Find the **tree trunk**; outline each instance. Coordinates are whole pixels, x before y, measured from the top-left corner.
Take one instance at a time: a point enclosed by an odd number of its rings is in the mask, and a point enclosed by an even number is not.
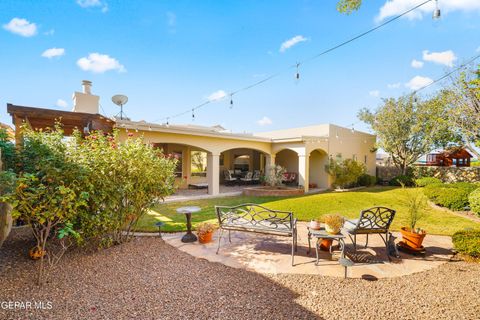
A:
[[[2,202],[0,202],[0,248],[2,247],[3,243],[8,236],[11,230],[13,221],[11,214],[11,212],[12,208],[10,204]]]

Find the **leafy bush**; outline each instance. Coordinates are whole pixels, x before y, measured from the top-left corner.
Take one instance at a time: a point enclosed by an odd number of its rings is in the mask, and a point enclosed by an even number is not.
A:
[[[0,167],[0,170],[5,169],[14,169],[15,157],[16,153],[15,152],[15,145],[10,141],[9,136],[6,130],[7,129],[0,128],[0,151],[1,157],[0,162],[4,163],[3,164],[3,168]]]
[[[364,174],[360,176],[357,183],[361,186],[367,186],[367,187],[376,185],[377,181],[377,180],[376,176],[368,175],[369,174]]]
[[[441,184],[442,182],[440,179],[431,177],[425,177],[417,179],[415,181],[416,186],[421,187],[426,187],[427,185],[436,184]]]
[[[408,186],[406,187],[414,186],[414,181],[412,177],[408,175],[398,175],[390,180],[389,183],[392,186]]]
[[[333,186],[342,188],[346,188],[355,186],[360,177],[365,174],[366,170],[366,166],[363,164],[351,159],[347,159],[342,162],[330,161],[328,171],[333,179]]]
[[[177,159],[165,157],[158,149],[154,149],[151,145],[145,144],[141,138],[136,139],[128,138],[125,142],[119,143],[117,132],[111,135],[105,135],[100,132],[93,133],[83,140],[77,131],[76,136],[76,143],[70,154],[71,159],[83,167],[89,168],[89,172],[85,186],[89,191],[90,196],[88,206],[77,215],[75,225],[85,238],[105,240],[104,235],[117,244],[128,239],[131,230],[142,216],[160,199],[174,191],[174,172]]]
[[[466,255],[476,258],[480,258],[480,230],[466,230],[464,231],[459,231],[455,233],[452,237],[452,241],[455,249],[459,252]]]
[[[469,205],[472,211],[480,215],[480,188],[477,189],[470,193],[469,198],[468,196]]]
[[[286,171],[286,169],[279,165],[277,165],[269,168],[269,170],[266,176],[265,177],[265,181],[269,186],[273,187],[282,185],[283,177],[283,176]]]
[[[432,201],[436,204],[453,210],[463,210],[469,203],[468,197],[471,192],[477,188],[477,185],[469,183],[463,182],[447,184],[435,184],[427,185],[424,189],[425,195]]]

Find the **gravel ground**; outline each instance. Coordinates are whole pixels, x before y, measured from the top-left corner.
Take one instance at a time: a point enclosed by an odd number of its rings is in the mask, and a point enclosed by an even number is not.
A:
[[[400,278],[369,281],[358,279],[341,279],[317,276],[288,275],[266,276],[243,270],[235,269],[193,257],[166,244],[158,238],[138,238],[126,244],[95,252],[76,251],[68,254],[54,273],[54,280],[40,290],[34,284],[36,265],[26,257],[25,246],[30,247],[31,238],[20,233],[6,241],[0,252],[0,319],[323,319],[385,319],[478,319],[480,315],[480,264],[469,264],[462,262],[450,262],[430,271]],[[44,310],[4,310],[6,301],[38,302],[51,303],[52,308]]]

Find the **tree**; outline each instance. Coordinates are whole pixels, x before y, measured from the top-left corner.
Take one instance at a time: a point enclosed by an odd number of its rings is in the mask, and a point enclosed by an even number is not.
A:
[[[353,12],[353,11],[357,11],[360,7],[362,3],[362,0],[340,0],[337,4],[337,10],[342,13],[349,14]]]
[[[409,167],[421,156],[427,153],[438,146],[446,146],[457,138],[450,128],[445,116],[446,110],[442,105],[433,99],[424,101],[417,100],[413,95],[408,95],[397,98],[384,99],[384,103],[380,108],[373,112],[367,109],[362,109],[358,115],[359,119],[369,125],[373,130],[377,136],[377,142],[378,146],[391,155],[394,164],[401,170],[402,174],[406,175]]]
[[[473,146],[480,147],[480,64],[477,70],[473,68],[461,73],[452,79],[451,84],[439,93],[436,98],[438,103],[442,105],[446,108],[447,114],[446,118],[461,137],[464,144],[480,159],[480,153]]]

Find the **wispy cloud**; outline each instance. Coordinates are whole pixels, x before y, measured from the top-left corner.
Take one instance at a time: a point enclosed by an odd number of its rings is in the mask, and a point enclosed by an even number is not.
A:
[[[401,87],[401,83],[399,82],[397,83],[387,84],[387,87],[390,89],[396,89]]]
[[[167,18],[167,25],[170,27],[175,27],[177,19],[176,14],[170,11],[169,10],[166,14]]]
[[[419,0],[387,0],[381,8],[375,19],[378,23],[390,17],[396,16],[410,9],[419,4]],[[438,2],[443,14],[455,11],[460,11],[471,12],[475,11],[480,12],[480,1],[474,0],[443,0]],[[411,12],[404,17],[411,20],[418,19],[422,19],[425,15],[430,16],[435,8],[435,3],[432,1],[424,5]]]
[[[55,30],[53,29],[51,29],[43,33],[44,35],[49,36],[53,35],[55,32]]]
[[[58,99],[56,103],[56,106],[63,108],[67,108],[68,107],[68,103],[64,100],[62,99]]]
[[[63,48],[51,48],[44,51],[41,56],[47,58],[51,59],[51,58],[63,56],[65,53],[65,49]]]
[[[380,95],[380,91],[378,90],[371,90],[373,91],[369,91],[369,95],[372,97],[374,97],[378,98]]]
[[[108,10],[108,5],[105,1],[97,0],[77,0],[77,3],[80,7],[85,8],[93,8],[97,7],[100,8],[103,13],[107,12]]]
[[[405,84],[406,87],[412,90],[417,90],[432,83],[434,81],[430,78],[421,76],[414,76],[410,81]]]
[[[411,63],[411,66],[414,68],[419,69],[423,67],[424,66],[424,62],[416,60],[417,59],[413,59]]]
[[[476,50],[476,52],[480,52],[480,45]]]
[[[29,37],[33,36],[37,34],[37,28],[36,24],[28,21],[28,20],[21,18],[13,18],[8,24],[4,24],[3,27],[6,30],[24,37]]]
[[[86,57],[81,58],[77,61],[77,65],[84,71],[89,71],[95,73],[103,73],[107,71],[114,70],[121,72],[126,72],[125,68],[117,59],[113,58],[106,54],[95,53],[91,53]]]
[[[267,116],[263,116],[260,120],[257,121],[257,124],[261,126],[265,126],[270,125],[273,123],[272,120],[268,117]]]
[[[211,101],[215,101],[220,100],[226,97],[227,94],[226,93],[224,90],[218,90],[214,92],[207,96],[207,100]]]
[[[297,35],[287,40],[282,43],[279,50],[280,52],[284,52],[288,49],[294,46],[299,43],[307,41],[308,39],[301,35]]]
[[[440,64],[450,67],[453,67],[453,62],[458,59],[457,58],[453,51],[449,50],[441,52],[431,52],[430,54],[428,50],[424,50],[423,53],[423,60]]]

